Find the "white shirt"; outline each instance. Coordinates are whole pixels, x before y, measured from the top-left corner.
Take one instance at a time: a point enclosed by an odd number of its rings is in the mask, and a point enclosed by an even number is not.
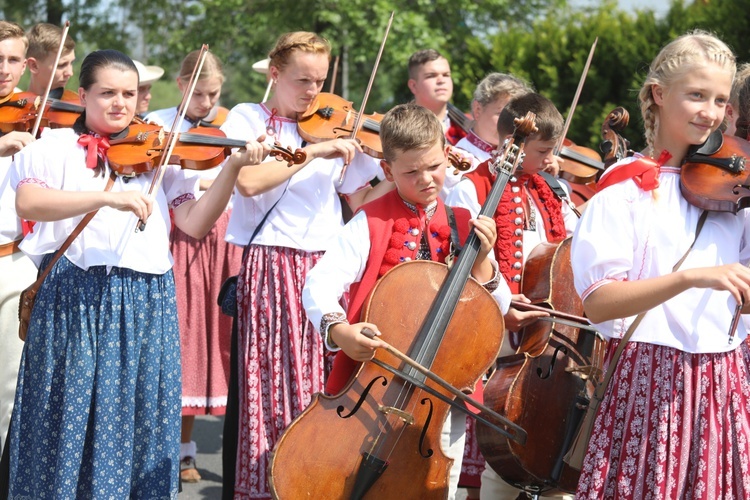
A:
[[[472,159],[472,166],[466,171],[461,171],[450,166],[447,168],[444,184],[440,194],[441,199],[449,205],[451,203],[447,203],[450,193],[463,177],[466,174],[476,169],[478,165],[490,158],[490,153],[486,152],[469,141],[468,136],[460,139],[453,148],[458,149],[461,154]]]
[[[17,215],[15,208],[15,193],[10,184],[11,176],[12,156],[0,157],[0,245],[2,245],[16,241],[22,238],[21,222]]]
[[[308,317],[314,327],[318,329],[323,315],[331,313],[346,313],[339,302],[344,293],[349,291],[350,285],[361,280],[367,264],[371,247],[368,222],[365,210],[360,210],[344,227],[328,250],[318,262],[307,274],[302,296],[302,302]],[[507,313],[510,307],[511,293],[505,280],[501,278],[497,289],[491,294],[499,304],[503,314]],[[497,268],[491,252],[489,257]]]
[[[595,195],[589,202],[574,236],[571,251],[575,287],[583,300],[600,287],[615,281],[635,281],[669,274],[693,242],[697,223],[702,210],[688,203],[681,194],[679,168],[662,166],[659,178],[660,185],[655,191],[642,191],[631,179],[608,187]],[[726,352],[737,348],[747,335],[745,322],[740,321],[733,344],[728,344],[728,334],[736,303],[728,291],[691,288],[647,312],[631,339],[675,348],[692,353]],[[750,257],[750,223],[747,209],[736,214],[711,212],[693,248],[680,270],[740,262],[746,263]],[[595,326],[607,337],[622,338],[635,316],[603,322]],[[613,170],[634,161],[635,157],[625,159],[609,169]]]
[[[338,182],[343,164],[341,159],[315,159],[291,177],[285,194],[286,182],[262,194],[252,197],[246,197],[236,192],[233,198],[234,207],[227,230],[226,241],[241,246],[246,245],[257,226],[276,201],[283,197],[268,218],[252,244],[287,247],[308,251],[326,251],[333,237],[343,225],[340,202],[337,193],[350,194],[362,189],[377,173],[380,168],[376,160],[364,154],[357,154],[347,169],[343,185]],[[230,112],[222,128],[229,138],[246,140],[273,133],[280,144],[293,150],[302,146],[303,140],[297,130],[296,120],[276,116],[271,120],[272,113],[263,105],[246,103],[235,106]]]
[[[137,218],[134,214],[103,206],[65,253],[66,257],[83,270],[98,265],[121,267],[145,273],[163,274],[172,267],[173,261],[169,249],[169,234],[171,226],[168,209],[194,197],[198,179],[186,177],[183,170],[175,166],[167,166],[161,187],[156,193],[152,213],[147,222],[145,231],[135,233]],[[72,129],[55,129],[47,131],[43,137],[26,147],[17,155],[11,175],[11,185],[15,191],[21,183],[34,183],[47,188],[70,191],[103,191],[110,174],[94,177],[93,171],[85,166],[86,150],[77,144],[78,136]],[[38,266],[44,254],[55,253],[85,215],[49,222],[38,222],[19,246]],[[137,190],[147,193],[153,177],[153,171],[128,180],[118,177],[111,191]]]

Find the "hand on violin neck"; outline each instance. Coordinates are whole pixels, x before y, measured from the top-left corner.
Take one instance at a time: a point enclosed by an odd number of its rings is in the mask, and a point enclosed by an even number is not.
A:
[[[0,157],[5,157],[13,155],[35,140],[33,136],[28,132],[12,131],[0,137]]]
[[[375,354],[375,349],[383,346],[377,337],[381,335],[375,324],[362,322],[350,325],[346,323],[338,323],[331,326],[328,332],[329,340],[340,347],[342,351],[354,360],[362,362],[367,361],[373,358]]]
[[[262,135],[256,140],[251,140],[247,142],[244,148],[240,148],[230,156],[228,162],[229,166],[236,168],[238,172],[242,168],[248,166],[260,165],[266,158],[272,149],[272,145],[266,144],[266,135]]]

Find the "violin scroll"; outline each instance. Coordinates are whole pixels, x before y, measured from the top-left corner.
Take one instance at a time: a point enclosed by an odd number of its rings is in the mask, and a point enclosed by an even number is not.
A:
[[[629,141],[620,135],[629,122],[629,113],[624,107],[617,107],[609,113],[602,125],[601,130],[603,141],[600,146],[600,149],[604,155],[604,163],[605,169],[620,160],[632,154]]]
[[[472,167],[473,163],[470,157],[465,156],[459,152],[454,148],[450,148],[448,154],[448,158],[451,165],[454,169],[454,175],[458,175],[460,171],[461,172],[466,172]]]
[[[290,148],[282,146],[279,142],[275,142],[271,150],[270,154],[276,157],[277,161],[286,161],[288,167],[297,164],[303,163],[306,159],[306,153],[301,148],[297,148],[293,153]]]

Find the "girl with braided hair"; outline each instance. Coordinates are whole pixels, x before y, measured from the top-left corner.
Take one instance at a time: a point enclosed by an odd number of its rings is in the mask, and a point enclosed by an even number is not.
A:
[[[735,56],[723,42],[708,33],[697,31],[683,35],[666,45],[654,60],[639,96],[648,147],[640,155],[622,160],[602,177],[597,195],[591,199],[576,230],[571,249],[575,285],[590,320],[610,340],[604,368],[614,372],[599,407],[578,486],[577,498],[749,498],[750,482],[746,467],[750,459],[750,353],[745,325],[741,320],[735,336],[727,338],[737,303],[750,303],[750,270],[744,265],[750,258],[750,220],[745,210],[737,214],[710,212],[702,225],[702,210],[686,202],[680,190],[680,166],[692,146],[702,144],[723,121],[735,71]],[[631,334],[617,362],[610,362],[626,331]]]

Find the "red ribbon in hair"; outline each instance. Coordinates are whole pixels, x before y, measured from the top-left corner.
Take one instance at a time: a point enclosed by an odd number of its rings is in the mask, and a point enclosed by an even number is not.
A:
[[[110,144],[107,138],[96,135],[85,134],[80,136],[77,142],[85,148],[87,149],[86,164],[87,168],[92,169],[96,168],[97,164],[97,157],[101,158],[104,160],[106,153],[110,146]]]

